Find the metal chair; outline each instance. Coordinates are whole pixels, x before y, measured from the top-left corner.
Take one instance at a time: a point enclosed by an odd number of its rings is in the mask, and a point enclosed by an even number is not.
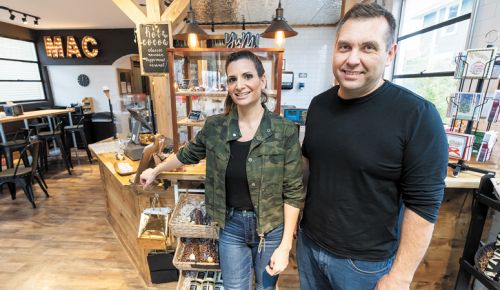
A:
[[[44,186],[38,173],[38,161],[40,149],[40,141],[34,140],[24,148],[21,153],[21,158],[19,159],[15,168],[10,168],[4,171],[0,172],[0,186],[7,183],[9,186],[10,192],[13,200],[16,199],[16,193],[15,186],[17,185],[22,187],[28,199],[34,208],[36,208],[35,199],[32,187],[33,181],[36,181],[42,189],[47,197],[50,197],[45,186]],[[28,152],[31,152],[31,165],[28,167],[20,167],[21,159],[28,159]]]

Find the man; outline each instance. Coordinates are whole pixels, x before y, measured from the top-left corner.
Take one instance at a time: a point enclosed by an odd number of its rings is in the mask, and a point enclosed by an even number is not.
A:
[[[383,7],[373,4],[356,4],[339,23],[333,57],[333,71],[339,85],[315,97],[309,106],[303,150],[308,184],[305,208],[298,239],[298,263],[302,290],[333,289],[380,289],[408,290],[414,274],[429,244],[444,191],[447,162],[447,143],[440,117],[433,104],[408,90],[383,79],[384,68],[391,63],[396,51],[394,17]]]

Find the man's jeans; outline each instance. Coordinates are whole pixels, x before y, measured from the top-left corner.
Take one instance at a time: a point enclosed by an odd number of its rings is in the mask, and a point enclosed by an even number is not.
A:
[[[252,290],[253,270],[255,270],[255,284],[257,290],[270,290],[275,288],[278,276],[271,276],[266,272],[265,267],[269,264],[270,258],[275,250],[281,242],[283,231],[283,224],[264,235],[266,240],[261,246],[261,252],[258,253],[260,238],[256,231],[256,217],[254,212],[234,210],[230,209],[227,215],[224,229],[220,229],[219,244],[219,255],[224,287],[225,290]]]
[[[299,230],[297,246],[297,258],[300,280],[300,290],[325,290],[329,289],[340,290],[373,290],[381,277],[388,273],[392,265],[393,257],[382,261],[366,261],[349,259],[337,256],[318,245]]]

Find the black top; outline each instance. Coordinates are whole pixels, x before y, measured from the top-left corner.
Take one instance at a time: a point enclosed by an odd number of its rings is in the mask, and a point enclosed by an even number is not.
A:
[[[226,172],[226,201],[227,207],[234,208],[240,210],[253,210],[253,205],[251,200],[246,169],[246,160],[249,152],[251,141],[244,141],[246,142],[232,141],[230,143],[230,156]]]
[[[305,234],[319,245],[340,256],[351,258],[376,261],[388,258],[395,254],[398,245],[400,208],[402,204],[430,222],[435,222],[444,192],[448,158],[447,141],[439,114],[433,104],[408,90],[386,81],[382,86],[372,93],[361,98],[345,100],[338,96],[338,86],[314,97],[308,111],[303,149],[303,155],[309,159],[309,178],[304,212],[301,226]]]

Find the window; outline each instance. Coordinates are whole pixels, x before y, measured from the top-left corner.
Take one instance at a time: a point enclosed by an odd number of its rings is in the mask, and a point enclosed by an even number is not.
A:
[[[431,0],[426,1],[416,0],[404,0],[404,4],[401,17],[398,39],[398,51],[393,69],[393,81],[423,96],[435,104],[444,121],[447,107],[447,98],[458,89],[458,80],[453,78],[453,74],[455,67],[454,57],[465,48],[470,23],[473,0],[453,0],[449,1]]]
[[[4,103],[8,101],[19,102],[46,100],[42,81],[40,73],[40,68],[34,42],[17,40],[3,37],[0,37],[0,103]]]

